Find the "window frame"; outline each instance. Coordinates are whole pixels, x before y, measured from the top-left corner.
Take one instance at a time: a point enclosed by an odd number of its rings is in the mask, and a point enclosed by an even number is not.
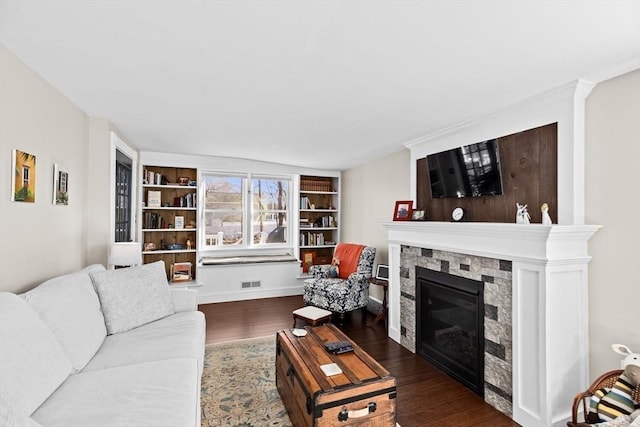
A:
[[[246,172],[215,170],[205,170],[200,172],[199,183],[199,192],[201,196],[198,215],[199,219],[198,237],[200,252],[219,255],[223,253],[241,253],[254,254],[259,253],[263,254],[270,253],[277,254],[290,252],[294,249],[292,219],[294,214],[293,207],[293,195],[295,179],[295,174],[279,174],[256,172]],[[207,239],[205,218],[207,213],[214,210],[207,209],[206,202],[206,190],[207,180],[209,176],[242,178],[242,204],[241,208],[242,226],[242,243],[225,245],[211,245],[206,243]],[[288,183],[284,213],[286,218],[285,242],[277,243],[254,243],[253,218],[259,212],[270,212],[274,210],[254,210],[253,189],[254,180],[261,180],[284,181]]]
[[[21,177],[23,188],[28,188],[30,184],[31,170],[30,166],[29,166],[25,164],[22,167],[22,177]]]

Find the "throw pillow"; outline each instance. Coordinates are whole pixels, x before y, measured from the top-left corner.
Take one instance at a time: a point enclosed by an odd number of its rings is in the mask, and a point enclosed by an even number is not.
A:
[[[108,335],[124,332],[170,315],[175,313],[166,274],[164,261],[158,261],[153,263],[140,266],[90,273],[95,288],[101,303]]]
[[[589,412],[597,415],[601,421],[612,421],[621,416],[631,414],[636,409],[632,396],[634,385],[623,373],[618,379],[611,389],[603,388],[596,390],[591,398]]]
[[[79,372],[91,359],[102,344],[106,335],[105,321],[100,306],[98,298],[89,275],[92,272],[105,271],[104,266],[96,264],[74,273],[53,278],[31,290],[21,295],[47,325],[60,343],[63,349],[71,361],[74,373]]]
[[[67,379],[72,369],[71,363],[51,331],[22,297],[11,293],[0,292],[0,394],[17,415],[28,417]]]

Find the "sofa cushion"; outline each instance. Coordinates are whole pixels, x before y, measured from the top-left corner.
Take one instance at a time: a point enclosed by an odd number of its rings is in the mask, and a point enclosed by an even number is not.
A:
[[[104,266],[97,264],[88,267],[78,272],[54,278],[21,295],[38,314],[51,330],[61,345],[72,364],[74,373],[80,371],[93,356],[101,345],[106,335],[105,323],[98,297],[94,289],[89,273],[101,271],[105,271]]]
[[[195,289],[177,288],[171,288],[170,290],[175,312],[192,311],[197,310],[197,297],[198,293]]]
[[[204,353],[205,327],[205,321],[203,313],[198,311],[181,312],[130,330],[126,332],[108,336],[95,356],[87,365],[83,371],[84,372],[138,363],[174,358],[193,358],[198,360],[199,369],[202,369]]]
[[[134,427],[155,427],[196,426],[199,418],[199,388],[200,384],[196,359],[171,359],[76,374],[69,377],[65,382],[31,417],[46,427],[88,426],[99,427],[127,426]]]
[[[41,425],[29,417],[15,413],[12,407],[0,396],[0,426],[7,427],[42,427]]]
[[[70,375],[72,368],[71,363],[51,331],[24,299],[15,294],[2,292],[0,296],[0,352],[0,394],[18,415],[28,416]]]
[[[175,312],[166,275],[165,266],[163,260],[152,263],[134,267],[89,273],[99,297],[108,334],[121,333],[172,314]]]

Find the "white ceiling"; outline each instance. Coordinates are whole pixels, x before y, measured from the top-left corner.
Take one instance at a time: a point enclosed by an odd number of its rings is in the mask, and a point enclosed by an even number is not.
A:
[[[143,150],[238,157],[327,169],[345,169],[399,150],[407,142],[580,78],[598,81],[640,67],[640,1],[204,1],[141,0],[137,1],[29,0],[0,0],[0,41],[88,114],[109,119],[131,142]]]

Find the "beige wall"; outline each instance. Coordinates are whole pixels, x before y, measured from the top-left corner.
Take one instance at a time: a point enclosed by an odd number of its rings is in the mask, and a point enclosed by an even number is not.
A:
[[[69,273],[92,263],[106,264],[110,237],[110,178],[111,152],[110,131],[117,131],[108,120],[89,117],[4,47],[0,44],[0,162],[3,166],[0,176],[0,266],[4,278],[0,281],[0,291],[22,292],[53,276]],[[10,172],[11,154],[14,147],[37,156],[36,202],[32,204],[11,202],[11,176]],[[69,206],[53,206],[53,163],[57,163],[69,173]]]
[[[110,241],[110,211],[112,207],[110,198],[111,162],[111,143],[110,138],[111,124],[105,119],[91,117],[90,122],[90,129],[88,147],[89,154],[88,161],[87,181],[91,189],[87,196],[87,238],[86,242],[87,258],[87,264],[101,263],[106,266]]]
[[[410,200],[410,154],[408,149],[403,150],[375,161],[344,171],[342,177],[342,187],[341,240],[345,242],[352,242],[366,244],[377,248],[375,263],[388,264],[388,249],[385,230],[381,223],[392,220],[396,200]],[[383,296],[378,286],[371,286],[371,295],[375,298],[381,300]]]
[[[0,269],[2,276],[0,283],[0,291],[23,291],[54,275],[70,272],[85,265],[84,241],[86,237],[84,214],[86,207],[86,164],[89,118],[60,93],[30,69],[7,49],[0,44],[0,166]],[[36,203],[11,202],[11,157],[13,149],[20,149],[36,156]],[[57,163],[69,173],[69,206],[54,206],[52,202],[53,192],[53,163]]]
[[[591,239],[589,248],[592,259],[589,267],[590,331],[590,366],[592,379],[607,370],[618,368],[620,359],[611,349],[610,344],[623,343],[640,353],[640,276],[637,272],[640,258],[640,69],[631,73],[598,84],[586,100],[586,222],[590,224],[600,224],[604,227]]]

